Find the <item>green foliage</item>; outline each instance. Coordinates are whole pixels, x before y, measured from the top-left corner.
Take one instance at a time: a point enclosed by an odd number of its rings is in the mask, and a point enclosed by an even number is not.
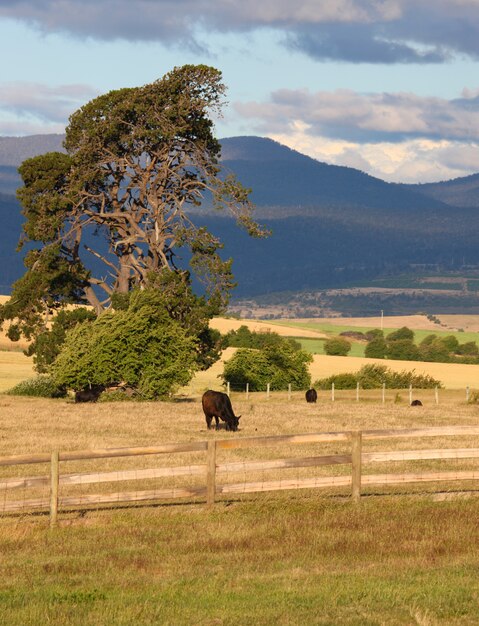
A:
[[[272,332],[261,332],[251,331],[247,326],[243,325],[237,330],[232,330],[225,334],[222,339],[222,345],[225,347],[236,347],[245,348],[262,349],[268,346],[273,346],[281,344],[286,341],[295,350],[301,350],[301,344],[294,339],[281,337],[278,333]]]
[[[137,390],[142,397],[149,399],[168,396],[174,389],[188,383],[197,367],[196,338],[189,336],[186,330],[163,309],[155,306],[158,290],[145,290],[132,293],[128,309],[101,314],[95,321],[78,324],[68,332],[64,346],[52,367],[52,374],[57,384],[76,390],[87,389],[91,385],[106,386],[122,382]]]
[[[324,342],[324,350],[327,355],[342,356],[347,356],[351,349],[351,343],[345,339],[341,337],[334,337]]]
[[[222,376],[224,383],[229,382],[235,388],[245,388],[247,382],[251,391],[261,391],[266,389],[269,382],[271,390],[277,390],[286,389],[290,383],[293,390],[301,390],[309,388],[311,380],[307,365],[312,361],[312,355],[302,350],[294,349],[288,341],[283,340],[275,345],[269,345],[260,350],[240,348],[225,364]]]
[[[66,332],[77,324],[82,322],[95,320],[96,315],[90,310],[82,307],[71,310],[61,310],[54,318],[50,330],[46,330],[37,335],[34,340],[25,351],[26,356],[33,356],[33,361],[35,365],[35,369],[40,373],[44,373],[48,372],[50,367],[57,357],[65,340]]]
[[[479,355],[479,350],[477,344],[473,341],[469,341],[471,342],[466,342],[462,344],[459,344],[456,350],[456,354],[464,356],[474,356],[474,357]]]
[[[213,132],[213,116],[220,112],[226,90],[220,71],[205,65],[186,65],[174,69],[158,80],[143,86],[115,90],[93,99],[71,115],[64,144],[67,153],[50,153],[26,160],[19,169],[24,184],[17,193],[26,219],[21,246],[26,242],[36,246],[26,254],[26,274],[14,285],[11,301],[0,309],[0,320],[18,320],[11,333],[31,338],[45,331],[45,318],[66,303],[89,303],[98,314],[109,308],[114,300],[118,309],[127,306],[127,299],[120,301],[131,289],[152,287],[154,274],[162,274],[160,281],[165,283],[164,269],[174,276],[188,277],[191,270],[201,283],[212,308],[223,309],[235,284],[231,270],[232,260],[220,256],[221,242],[204,227],[195,226],[187,211],[200,205],[207,194],[215,207],[226,209],[250,235],[261,237],[267,234],[252,218],[253,207],[247,190],[232,176],[221,176],[218,161],[221,147]],[[202,363],[206,368],[211,362],[210,353],[217,338],[205,328],[195,330],[194,336],[202,336],[201,346],[208,346]],[[100,246],[91,251],[84,241],[95,229],[100,230],[109,249]],[[89,264],[80,251],[86,247],[97,262]],[[188,259],[182,266],[178,248],[185,250],[181,257]]]
[[[380,388],[384,383],[388,388],[397,389],[403,389],[407,388],[411,385],[417,389],[443,387],[439,381],[428,375],[416,374],[414,370],[410,371],[395,372],[383,365],[369,364],[362,367],[356,374],[350,373],[339,374],[315,381],[313,386],[323,389],[330,389],[333,382],[336,389],[355,389],[359,382],[361,389],[375,389]]]
[[[387,341],[390,342],[400,340],[408,340],[413,341],[414,337],[414,332],[410,329],[406,327],[403,327],[399,329],[390,333],[386,337]]]
[[[25,396],[49,398],[61,398],[67,396],[66,388],[62,385],[58,385],[50,376],[36,376],[38,377],[23,381],[6,392],[7,395],[18,396]]]
[[[387,347],[386,341],[382,335],[377,335],[370,340],[365,348],[365,357],[372,358],[385,358]]]
[[[430,335],[424,339],[419,346],[419,356],[420,360],[428,362],[449,362],[452,360],[451,355],[451,351],[446,342],[443,338],[438,338],[434,335]]]
[[[414,361],[419,360],[419,356],[420,356],[418,347],[409,339],[398,339],[400,340],[388,341],[387,343],[386,358],[394,360],[407,360]]]

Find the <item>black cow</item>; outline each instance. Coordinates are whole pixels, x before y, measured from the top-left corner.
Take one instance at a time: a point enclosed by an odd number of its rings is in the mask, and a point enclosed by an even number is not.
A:
[[[312,389],[307,390],[305,395],[307,403],[316,403],[317,399],[317,393],[315,389],[311,388]]]
[[[411,402],[411,406],[423,406],[421,401],[417,399]]]
[[[212,428],[211,427],[212,418],[214,417],[216,422],[216,429],[219,430],[219,417],[226,423],[226,430],[234,431],[238,431],[239,420],[241,416],[235,416],[232,407],[230,399],[226,393],[209,390],[202,395],[202,405],[205,416],[208,429]]]
[[[75,392],[75,403],[90,402],[96,402],[103,391],[104,391],[105,387],[101,385],[93,385],[85,389],[81,390]]]

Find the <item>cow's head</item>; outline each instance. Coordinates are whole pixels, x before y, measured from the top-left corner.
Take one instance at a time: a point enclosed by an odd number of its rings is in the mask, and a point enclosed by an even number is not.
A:
[[[233,416],[233,418],[229,423],[229,429],[232,431],[238,431],[239,421],[241,417],[242,416]]]

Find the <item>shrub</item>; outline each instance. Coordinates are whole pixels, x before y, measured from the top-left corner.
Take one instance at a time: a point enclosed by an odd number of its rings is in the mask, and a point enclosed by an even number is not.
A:
[[[414,370],[410,371],[395,372],[391,370],[384,365],[374,364],[369,364],[362,367],[356,374],[350,373],[345,373],[318,380],[314,382],[314,386],[324,390],[330,388],[333,382],[336,389],[354,389],[359,381],[361,389],[375,389],[379,388],[384,384],[391,389],[406,389],[411,385],[417,389],[421,389],[438,387],[442,387],[441,382],[428,375],[416,374]]]
[[[351,348],[351,343],[345,339],[341,337],[336,337],[325,341],[324,344],[324,350],[327,355],[342,356],[346,356],[350,352]]]
[[[101,314],[95,321],[77,325],[68,332],[63,348],[52,367],[52,374],[57,384],[79,391],[96,385],[105,386],[122,382],[135,389],[147,400],[167,396],[176,388],[188,383],[198,365],[196,348],[197,342],[178,321],[172,319],[165,309],[157,306],[157,290],[145,290],[131,293],[128,309]]]
[[[66,397],[67,394],[66,387],[56,384],[51,377],[40,375],[35,378],[29,379],[21,382],[6,392],[6,394],[14,396],[26,396],[50,398],[59,398]]]
[[[262,350],[244,349],[239,349],[231,359],[225,363],[224,370],[222,376],[224,383],[229,382],[234,388],[245,387],[248,382],[250,391],[258,391],[266,389],[269,382],[271,390],[279,390],[287,388],[290,383],[293,390],[300,390],[309,388],[311,380],[307,365],[312,361],[312,355],[306,351],[293,349],[288,342],[284,341],[276,346],[270,346]]]
[[[331,376],[327,378],[319,380],[314,383],[314,386],[320,389],[325,390],[330,389],[334,382],[335,389],[342,390],[352,389],[356,389],[358,380],[356,374],[345,373]]]

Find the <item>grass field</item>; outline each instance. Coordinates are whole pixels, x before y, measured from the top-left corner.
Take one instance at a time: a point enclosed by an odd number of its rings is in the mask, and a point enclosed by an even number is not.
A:
[[[479,498],[436,501],[431,493],[438,490],[421,485],[420,491],[400,488],[401,495],[377,489],[355,506],[347,495],[328,491],[303,491],[224,498],[211,509],[193,503],[60,513],[60,527],[49,531],[47,518],[40,515],[0,517],[0,611],[2,624],[16,626],[46,624],[111,626],[116,625],[190,624],[225,625],[312,624],[325,625],[462,625],[479,623]],[[357,404],[346,396],[334,404],[321,394],[318,405],[306,405],[301,393],[288,402],[283,394],[274,394],[268,402],[260,393],[245,399],[244,394],[232,394],[234,409],[243,416],[239,433],[207,431],[198,395],[184,401],[162,403],[74,405],[63,400],[41,400],[0,396],[0,454],[102,447],[112,447],[219,438],[354,429],[477,424],[479,408],[466,404],[458,391],[442,392],[440,407],[427,400],[419,412],[405,403],[382,405],[371,398]],[[263,454],[282,456],[298,452],[272,448]],[[248,449],[234,452],[233,459],[246,460]]]

